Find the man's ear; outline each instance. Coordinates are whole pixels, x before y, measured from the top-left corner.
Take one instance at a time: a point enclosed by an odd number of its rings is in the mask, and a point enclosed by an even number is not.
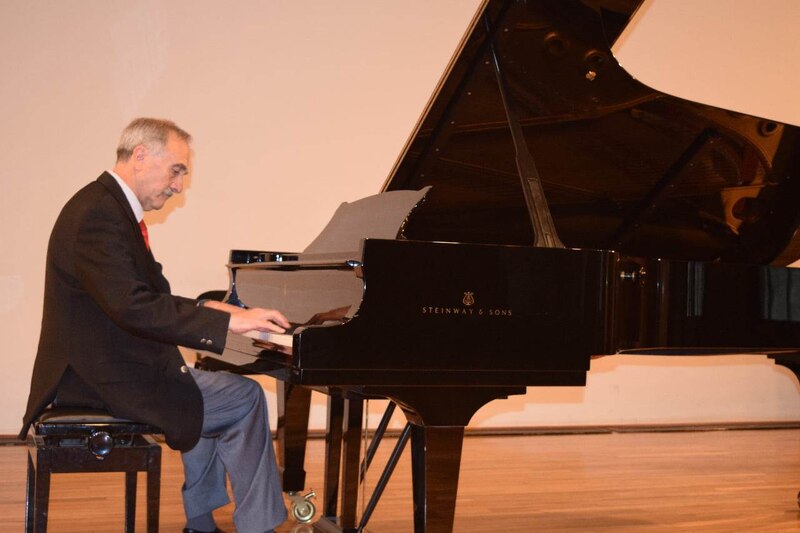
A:
[[[144,144],[140,144],[134,148],[132,156],[136,162],[142,162],[148,151],[146,146]]]

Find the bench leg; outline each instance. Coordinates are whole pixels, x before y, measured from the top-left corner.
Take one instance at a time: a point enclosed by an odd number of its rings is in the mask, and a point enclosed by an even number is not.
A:
[[[125,485],[125,533],[135,533],[135,521],[136,501],[137,479],[137,471],[129,471],[124,473],[126,478]]]
[[[32,533],[34,526],[35,494],[35,481],[36,471],[33,457],[36,452],[33,446],[28,447],[27,467],[26,490],[25,517],[25,533]]]
[[[160,488],[161,466],[161,450],[160,446],[155,446],[149,449],[147,461],[147,533],[157,533],[159,525]]]
[[[47,527],[51,470],[52,464],[50,451],[37,446],[37,451],[34,494],[33,502],[34,512],[34,522],[33,529],[34,533],[46,533]]]

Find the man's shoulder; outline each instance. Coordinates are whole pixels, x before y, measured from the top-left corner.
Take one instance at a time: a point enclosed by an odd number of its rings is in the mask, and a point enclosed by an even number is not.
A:
[[[102,214],[116,218],[124,219],[126,215],[125,211],[121,208],[108,183],[103,181],[102,177],[89,183],[76,192],[66,203],[60,213],[57,224],[69,220],[83,219],[89,216]],[[117,185],[112,178],[108,175],[113,185]]]
[[[67,201],[65,205],[70,205],[87,199],[91,197],[98,197],[104,194],[108,194],[108,188],[102,184],[100,178],[99,178],[89,182],[72,195],[72,197]]]

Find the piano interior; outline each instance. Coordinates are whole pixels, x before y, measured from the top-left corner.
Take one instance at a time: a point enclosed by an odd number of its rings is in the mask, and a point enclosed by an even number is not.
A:
[[[798,128],[670,97],[635,81],[614,59],[608,47],[620,30],[620,21],[632,13],[638,2],[540,2],[490,2],[467,38],[385,186],[386,191],[434,186],[425,205],[410,223],[405,235],[412,239],[528,245],[534,241],[515,159],[515,150],[493,65],[496,60],[524,133],[524,140],[537,166],[559,236],[568,248],[612,249],[627,255],[694,260],[784,264],[800,256],[792,240],[797,224]]]

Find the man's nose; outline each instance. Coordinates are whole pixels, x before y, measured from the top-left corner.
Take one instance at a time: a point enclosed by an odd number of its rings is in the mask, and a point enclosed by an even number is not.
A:
[[[178,193],[182,192],[184,184],[183,177],[184,176],[177,176],[172,182],[170,186],[170,188],[174,193]]]

